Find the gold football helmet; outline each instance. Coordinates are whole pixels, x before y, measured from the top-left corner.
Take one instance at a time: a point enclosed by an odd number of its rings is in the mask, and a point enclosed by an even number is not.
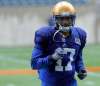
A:
[[[58,2],[53,8],[52,12],[56,27],[57,27],[57,30],[54,34],[53,39],[55,42],[55,38],[57,34],[57,33],[62,32],[64,36],[65,35],[66,35],[70,33],[71,29],[74,25],[75,24],[76,12],[75,7],[74,9],[73,5],[66,1],[60,1],[62,2]]]
[[[68,27],[69,26],[73,26],[75,22],[76,15],[76,11],[72,4],[68,3],[70,2],[64,1],[60,1],[62,2],[59,2],[54,6],[52,11],[55,21],[55,23],[59,25],[60,26]]]
[[[56,15],[62,15],[63,13],[68,14],[75,15],[76,13],[76,12],[75,8],[72,6],[73,5],[66,1],[60,1],[62,2],[58,2],[53,8],[53,13],[54,17]]]

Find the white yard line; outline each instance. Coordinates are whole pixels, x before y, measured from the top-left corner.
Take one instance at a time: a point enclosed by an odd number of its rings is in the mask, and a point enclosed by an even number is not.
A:
[[[93,81],[86,81],[85,84],[87,86],[95,86],[95,82]]]
[[[100,73],[89,72],[88,75],[93,77],[97,77],[100,78]]]
[[[15,84],[11,83],[10,83],[5,86],[17,86]]]
[[[18,59],[14,57],[11,57],[7,56],[9,57],[4,56],[0,56],[0,61],[9,62],[13,62],[19,64],[29,64],[30,62],[31,61],[21,60],[23,59]]]
[[[84,82],[85,86],[96,86],[96,82],[91,80],[92,81],[89,80]],[[100,73],[89,72],[88,75],[89,76],[93,77],[100,78]]]

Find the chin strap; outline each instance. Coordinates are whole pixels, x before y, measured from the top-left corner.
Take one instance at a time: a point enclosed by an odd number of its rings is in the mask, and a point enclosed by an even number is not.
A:
[[[58,42],[59,42],[61,41],[57,41],[55,38],[58,32],[59,34],[60,30],[58,30],[54,33],[53,37],[53,41]]]
[[[67,33],[65,32],[70,33],[70,28],[71,30],[72,26],[67,27],[61,26],[60,23],[58,28],[60,28],[54,33],[53,37],[53,41],[58,42],[63,42],[61,41],[62,39],[59,41],[56,40],[56,35],[59,33]],[[62,38],[64,38],[64,35],[62,35]]]

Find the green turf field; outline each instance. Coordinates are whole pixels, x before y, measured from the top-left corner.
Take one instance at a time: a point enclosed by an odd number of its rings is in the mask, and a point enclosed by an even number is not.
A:
[[[13,69],[30,69],[30,64],[31,54],[32,48],[30,47],[26,47],[28,48],[0,48],[0,70]],[[0,75],[0,86],[40,86],[40,82],[37,75],[11,75],[13,76],[9,75]],[[100,45],[87,45],[85,49],[84,50],[84,58],[85,60],[86,66],[100,66]],[[96,73],[89,73],[87,78],[86,79],[82,81],[78,80],[79,86],[100,86],[100,72]]]

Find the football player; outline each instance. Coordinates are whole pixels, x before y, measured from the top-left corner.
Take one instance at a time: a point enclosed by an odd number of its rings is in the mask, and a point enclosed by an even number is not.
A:
[[[35,32],[35,40],[34,38],[35,45],[33,50],[32,53],[31,65],[32,69],[34,69],[38,70],[39,77],[41,81],[41,85],[44,86],[77,86],[77,82],[75,78],[75,73],[77,73],[77,76],[82,80],[87,76],[87,72],[84,65],[82,55],[83,49],[86,43],[86,32],[79,27],[77,27],[75,26],[76,12],[75,8],[70,3],[65,1],[61,1],[54,6],[53,9],[52,13],[55,21],[55,25],[53,26],[49,26],[43,27],[39,29]]]

